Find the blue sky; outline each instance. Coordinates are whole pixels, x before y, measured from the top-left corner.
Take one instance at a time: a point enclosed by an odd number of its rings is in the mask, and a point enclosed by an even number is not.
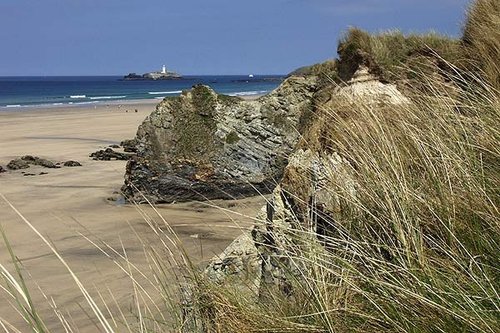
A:
[[[183,74],[283,74],[301,66],[321,61],[335,56],[338,37],[350,26],[357,26],[373,32],[397,28],[405,32],[423,32],[431,30],[454,36],[460,35],[466,9],[469,1],[465,0],[242,0],[184,0],[180,1],[158,0],[0,0],[0,76],[19,75],[118,75],[133,72],[141,73],[159,68],[162,64]]]

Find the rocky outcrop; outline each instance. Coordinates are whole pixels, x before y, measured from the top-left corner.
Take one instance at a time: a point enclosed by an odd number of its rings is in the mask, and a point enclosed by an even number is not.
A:
[[[124,194],[131,199],[140,202],[144,201],[144,197],[153,202],[166,202],[223,198],[237,198],[262,193],[270,193],[281,177],[289,154],[299,138],[299,130],[306,123],[312,109],[313,95],[317,89],[315,77],[300,78],[294,77],[286,80],[280,87],[270,94],[254,101],[246,101],[239,98],[216,94],[210,87],[199,85],[177,97],[163,100],[138,129],[134,147],[126,147],[131,151],[136,151],[136,156],[128,162],[123,190]]]
[[[7,168],[11,170],[16,170],[25,169],[30,167],[29,163],[21,159],[13,159],[15,160],[11,160],[7,165]]]
[[[26,155],[12,160],[7,164],[7,168],[11,170],[15,170],[28,169],[31,165],[36,166],[40,166],[46,168],[54,169],[61,168],[61,164],[66,167],[83,166],[77,161],[71,160],[64,162],[54,162],[47,159],[36,156]],[[32,176],[36,174],[21,172],[26,176]],[[6,171],[0,166],[0,172],[4,172]],[[46,172],[42,172],[39,174],[47,174]]]
[[[134,155],[128,153],[118,152],[108,147],[109,148],[99,150],[90,154],[89,157],[92,157],[93,160],[107,161],[114,160],[129,160]]]
[[[251,234],[245,233],[236,239],[226,248],[224,252],[218,255],[211,260],[205,271],[206,276],[212,281],[216,283],[221,283],[231,279],[238,288],[240,292],[249,292],[252,294],[257,294],[259,289],[262,270],[262,260]]]
[[[301,318],[322,314],[316,322],[325,332],[343,321],[349,322],[347,331],[352,328],[352,317],[337,313],[367,306],[367,315],[378,312],[379,300],[390,300],[384,306],[390,310],[397,304],[405,304],[410,308],[427,294],[430,285],[439,290],[440,282],[428,284],[435,277],[434,272],[415,279],[414,271],[424,271],[435,264],[438,275],[448,270],[447,255],[441,249],[455,247],[446,239],[453,234],[453,244],[459,239],[446,223],[443,230],[435,226],[455,219],[457,215],[439,212],[456,206],[453,181],[448,171],[453,169],[447,158],[435,164],[448,149],[455,150],[447,142],[456,140],[454,135],[441,134],[456,127],[455,116],[465,116],[460,107],[462,98],[453,99],[447,87],[439,87],[427,76],[414,89],[408,90],[378,64],[371,55],[354,50],[355,59],[340,58],[343,84],[322,86],[314,95],[314,119],[302,134],[302,138],[290,156],[281,181],[268,198],[268,203],[256,218],[258,222],[252,233],[252,243],[235,242],[220,256],[214,258],[204,274],[212,281],[225,286],[215,288],[215,304],[229,290],[237,301],[215,307],[206,317],[210,321],[218,310],[225,315],[232,308],[245,309],[230,318],[259,318],[250,323],[257,327],[262,314],[276,304],[288,310],[284,318]],[[443,89],[445,99],[436,103],[436,92],[419,96],[421,85],[433,89]],[[253,298],[238,292],[239,284],[256,286]],[[260,264],[260,270],[246,270],[248,260],[247,249],[252,248],[254,266]],[[325,326],[322,309],[335,309]],[[222,327],[230,322],[223,319],[214,319],[214,327]],[[444,80],[446,76],[431,66],[428,71]],[[466,243],[475,237],[474,233],[463,237]],[[414,295],[402,293],[401,284]],[[442,166],[446,171],[443,176],[436,176]],[[425,286],[414,294],[416,283]],[[412,86],[414,82],[403,75],[403,80]],[[382,311],[380,322],[384,322],[387,312]],[[360,298],[370,297],[367,303],[359,302]],[[462,160],[458,159],[457,170],[462,168]],[[440,192],[450,184],[450,192]],[[470,215],[465,216],[464,225],[469,222]],[[462,291],[462,284],[458,283],[455,288]],[[467,172],[463,179],[468,179],[472,172]],[[485,221],[485,231],[492,227]],[[239,302],[241,296],[249,303]],[[246,312],[254,306],[259,310]],[[455,253],[461,259],[461,249]],[[453,303],[445,301],[444,308]],[[469,277],[469,268],[463,272]],[[442,115],[450,120],[441,121]],[[463,194],[472,192],[464,188]],[[436,256],[426,254],[437,251]],[[376,309],[369,308],[377,302]],[[424,319],[423,328],[429,324]],[[464,263],[470,259],[467,253]],[[377,294],[375,303],[371,297]],[[265,324],[258,328],[268,329]],[[299,300],[301,307],[295,308]],[[216,294],[221,288],[224,293]],[[396,322],[401,318],[398,312]],[[389,288],[382,287],[387,282]]]
[[[125,140],[120,143],[120,146],[123,147],[124,152],[131,152],[136,153],[137,151],[136,147],[137,143],[138,142],[134,139],[130,140]]]
[[[260,222],[255,225],[253,232],[253,239],[262,264],[260,285],[265,285],[258,293],[260,297],[266,297],[267,293],[276,288],[287,294],[290,292],[290,274],[296,272],[299,277],[299,269],[289,262],[289,256],[297,246],[294,233],[310,234],[311,242],[321,241],[322,235],[332,236],[335,231],[332,221],[341,221],[344,198],[356,195],[356,182],[352,172],[352,167],[347,160],[334,152],[319,152],[308,149],[299,149],[291,156],[282,181],[275,189],[265,209],[258,215],[256,220]],[[348,193],[339,194],[329,189],[342,188],[348,189]]]
[[[59,168],[59,166],[55,163],[49,160],[35,156],[27,155],[26,155],[16,159],[10,161],[7,165],[7,166],[10,170],[14,170],[25,169],[30,167],[30,165],[34,165],[41,166],[47,168]]]
[[[266,205],[257,216],[257,222],[252,233],[253,247],[247,243],[235,242],[219,257],[215,257],[207,268],[206,275],[215,283],[232,283],[235,275],[248,279],[253,285],[257,285],[257,293],[261,298],[274,288],[278,288],[285,293],[289,292],[290,285],[288,281],[290,272],[300,271],[288,262],[288,254],[293,252],[296,246],[293,237],[288,237],[296,230],[302,230],[311,235],[311,242],[321,241],[322,235],[334,236],[338,230],[331,222],[342,221],[342,213],[347,201],[356,196],[357,184],[355,167],[344,157],[326,147],[324,133],[328,125],[329,113],[340,112],[338,105],[350,106],[353,116],[356,111],[356,103],[362,100],[363,105],[373,107],[373,111],[383,105],[398,105],[411,102],[393,84],[383,84],[369,73],[366,67],[361,66],[345,86],[329,86],[322,89],[314,96],[317,101],[314,121],[304,132],[300,141],[290,156],[282,178],[279,184],[274,190]],[[248,262],[248,258],[244,254],[238,257],[238,253],[246,253],[249,248],[256,248],[254,262],[260,263],[260,271],[235,269],[225,271],[220,263],[229,257],[232,263]],[[241,264],[235,266],[246,268],[250,265]],[[332,189],[343,189],[343,193]],[[256,278],[254,274],[260,274],[260,279]],[[352,211],[355,207],[348,207]]]
[[[47,168],[58,168],[58,166],[53,162],[49,160],[35,156],[27,155],[24,156],[20,158],[23,160],[32,165],[36,165],[41,166]]]

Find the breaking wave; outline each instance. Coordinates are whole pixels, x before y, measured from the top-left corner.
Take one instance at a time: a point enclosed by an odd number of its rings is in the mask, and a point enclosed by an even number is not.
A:
[[[100,100],[117,99],[125,98],[128,96],[123,95],[121,96],[99,96],[89,97],[90,100]]]
[[[149,92],[147,93],[151,95],[155,95],[172,94],[178,94],[182,93],[182,90],[176,90],[174,91],[169,91],[153,92]]]
[[[269,92],[268,90],[262,90],[258,91],[248,91],[240,92],[230,93],[227,95],[232,96],[249,96],[265,94]]]

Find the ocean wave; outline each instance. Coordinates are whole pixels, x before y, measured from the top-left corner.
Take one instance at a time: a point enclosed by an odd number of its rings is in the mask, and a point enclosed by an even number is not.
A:
[[[59,103],[49,103],[33,104],[29,104],[23,105],[23,107],[36,108],[49,108],[59,106],[68,105],[65,103],[61,103],[57,102]]]
[[[125,98],[128,96],[95,96],[93,97],[89,97],[90,100],[99,100],[116,99]]]
[[[12,104],[10,105],[6,105],[5,108],[13,108],[22,107],[22,105],[18,104]]]
[[[81,99],[86,98],[86,95],[70,95],[70,98],[73,99]]]
[[[61,103],[57,102],[59,103],[49,103],[33,104],[29,104],[23,105],[23,107],[36,108],[50,108],[55,106],[59,106],[66,105],[65,103]]]
[[[259,91],[248,91],[240,92],[230,93],[227,95],[232,96],[249,96],[265,94],[269,92],[268,90],[263,90]]]
[[[74,103],[70,102],[69,104],[78,105],[95,104],[100,102],[98,101],[88,101],[86,102],[78,102]]]
[[[182,93],[182,90],[174,90],[176,91],[171,91],[155,92],[149,92],[147,93],[151,95],[155,95],[172,94],[178,94]]]

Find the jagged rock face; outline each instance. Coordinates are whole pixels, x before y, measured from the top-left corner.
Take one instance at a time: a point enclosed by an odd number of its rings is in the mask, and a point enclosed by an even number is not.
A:
[[[123,190],[126,196],[138,202],[144,201],[143,195],[152,202],[166,202],[223,198],[237,198],[262,193],[270,193],[281,177],[288,156],[298,139],[299,131],[312,107],[312,97],[316,89],[316,78],[293,78],[288,79],[274,92],[255,101],[246,101],[236,98],[217,94],[208,87],[200,85],[176,98],[166,99],[159,104],[154,112],[139,127],[134,143],[137,156],[128,162]]]
[[[266,205],[261,210],[256,218],[257,223],[253,228],[251,242],[248,235],[244,234],[238,238],[220,255],[213,258],[205,270],[206,276],[214,282],[229,284],[234,287],[250,285],[254,288],[240,288],[241,292],[265,298],[272,289],[277,288],[286,293],[291,289],[287,274],[296,272],[296,278],[300,278],[300,269],[289,262],[288,257],[295,247],[292,230],[302,230],[313,235],[324,235],[330,233],[331,221],[340,221],[342,213],[341,198],[329,189],[335,186],[346,188],[352,196],[356,196],[356,181],[350,172],[352,169],[348,161],[335,152],[321,152],[299,148],[291,156],[281,183],[276,186]]]
[[[345,87],[329,86],[316,93],[315,121],[302,133],[302,138],[290,156],[280,184],[275,188],[266,207],[263,207],[256,219],[258,222],[255,226],[252,234],[261,267],[260,272],[261,276],[260,283],[259,296],[265,297],[266,292],[277,287],[286,293],[289,286],[284,272],[293,272],[295,266],[288,264],[285,251],[293,252],[294,244],[289,235],[295,230],[304,230],[312,235],[334,235],[336,230],[332,223],[343,224],[343,213],[349,199],[357,196],[357,184],[355,168],[351,164],[348,159],[331,150],[321,133],[328,127],[328,113],[340,111],[334,107],[345,101],[352,109],[352,114],[356,113],[356,102],[362,99],[362,104],[372,106],[375,113],[379,106],[389,104],[397,105],[411,102],[399,92],[395,85],[382,83],[369,74],[365,68],[361,67]],[[207,275],[219,283],[223,280],[222,270],[213,270],[216,266],[212,263],[207,269]],[[231,245],[231,254],[243,252],[243,248],[238,249],[238,242]],[[253,281],[255,272],[239,272],[240,276],[252,276]],[[355,207],[346,207],[352,211]],[[233,258],[236,263],[240,261]]]
[[[291,155],[280,184],[275,189],[266,209],[265,218],[261,215],[259,220],[264,222],[256,225],[254,232],[254,239],[263,263],[262,270],[261,283],[278,287],[287,292],[287,282],[282,269],[288,264],[282,259],[284,249],[294,247],[287,235],[287,230],[293,229],[309,231],[320,240],[322,235],[334,237],[345,221],[345,210],[353,211],[358,208],[348,203],[355,201],[358,186],[355,168],[348,159],[332,149],[327,138],[325,143],[324,132],[328,130],[329,113],[346,112],[335,107],[349,105],[351,114],[344,117],[355,116],[358,105],[372,108],[373,112],[384,112],[384,105],[398,105],[412,103],[392,84],[384,84],[371,75],[365,67],[361,66],[356,72],[346,86],[326,88],[317,94],[329,95],[317,106],[315,122],[303,133],[303,138]],[[290,266],[286,271],[291,271]]]
[[[214,258],[205,269],[206,276],[212,281],[216,283],[220,283],[224,282],[228,279],[233,279],[235,286],[239,287],[239,292],[243,293],[258,294],[262,271],[262,261],[258,250],[250,233],[244,233],[233,241],[222,253]]]

